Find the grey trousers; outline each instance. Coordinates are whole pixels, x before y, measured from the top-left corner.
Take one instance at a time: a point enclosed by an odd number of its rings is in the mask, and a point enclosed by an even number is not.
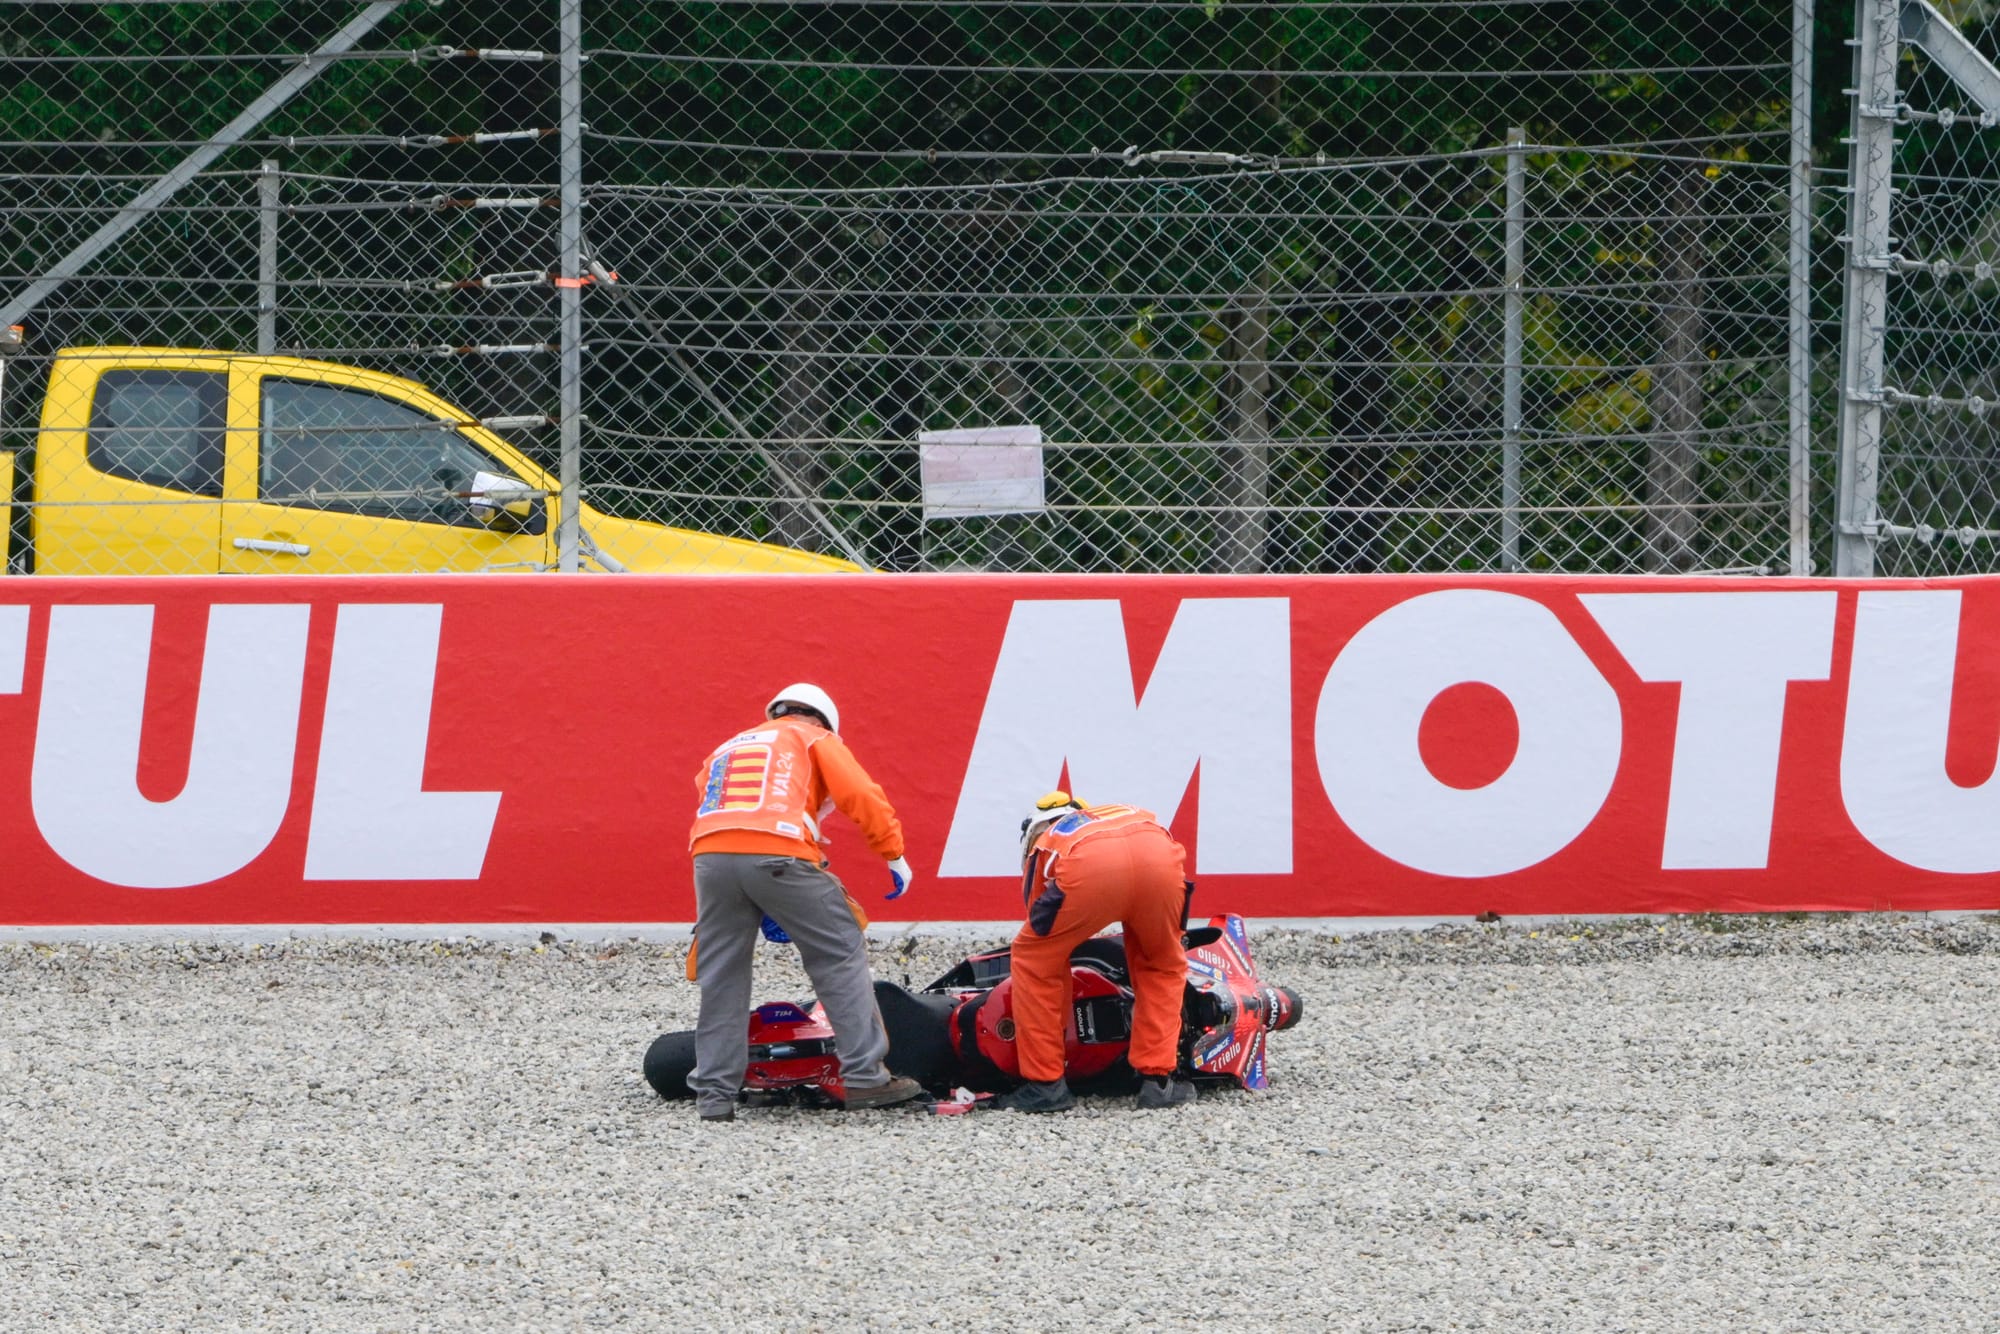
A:
[[[697,980],[701,996],[696,1034],[696,1069],[687,1081],[702,1112],[734,1106],[748,1065],[748,1017],[752,1004],[752,966],[762,916],[769,915],[791,936],[835,1033],[844,1083],[858,1089],[888,1083],[888,1038],[875,1001],[864,938],[847,903],[842,884],[825,870],[797,858],[731,853],[703,853],[692,859],[696,897]]]

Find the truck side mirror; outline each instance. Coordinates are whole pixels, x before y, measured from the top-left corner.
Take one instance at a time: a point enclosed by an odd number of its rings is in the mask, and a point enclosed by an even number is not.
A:
[[[466,503],[487,526],[499,531],[539,536],[547,531],[546,494],[510,478],[479,470],[464,494]]]

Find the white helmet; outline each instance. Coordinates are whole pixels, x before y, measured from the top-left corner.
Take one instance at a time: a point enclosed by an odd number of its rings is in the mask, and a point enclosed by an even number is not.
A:
[[[1025,863],[1038,837],[1048,824],[1074,812],[1084,810],[1084,805],[1066,792],[1057,789],[1042,796],[1027,813],[1020,826],[1022,859]]]
[[[775,717],[779,704],[792,704],[819,714],[830,731],[838,733],[840,729],[839,712],[829,695],[818,686],[807,683],[795,683],[778,692],[767,705],[766,718]]]

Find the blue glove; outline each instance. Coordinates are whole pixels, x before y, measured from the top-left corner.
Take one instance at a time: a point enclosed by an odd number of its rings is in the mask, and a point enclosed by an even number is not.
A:
[[[791,939],[782,927],[773,919],[766,914],[759,925],[765,939],[772,942],[781,944],[790,943]]]
[[[892,892],[884,896],[886,900],[892,901],[901,897],[909,888],[914,879],[914,874],[906,859],[900,857],[887,863],[893,886]]]

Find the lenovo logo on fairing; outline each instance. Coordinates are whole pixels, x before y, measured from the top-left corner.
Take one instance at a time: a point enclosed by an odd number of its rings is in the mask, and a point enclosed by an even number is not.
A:
[[[1330,656],[1310,722],[1293,716],[1292,673],[1311,679],[1319,664],[1294,663],[1287,598],[1184,600],[1143,696],[1136,693],[1116,601],[1016,601],[1006,630],[939,872],[945,877],[1017,874],[1018,849],[992,814],[1052,785],[1066,765],[1077,791],[1147,807],[1172,821],[1199,765],[1199,810],[1182,827],[1195,833],[1201,872],[1286,873],[1293,866],[1292,738],[1309,745],[1331,810],[1361,842],[1396,863],[1437,876],[1475,879],[1526,870],[1564,850],[1600,817],[1625,760],[1628,700],[1544,601],[1494,589],[1448,589],[1406,598],[1369,619]],[[1664,871],[1753,870],[1769,866],[1790,684],[1832,680],[1838,590],[1585,592],[1579,604],[1643,684],[1677,686],[1669,786],[1643,858]],[[1968,875],[2000,872],[2000,770],[1972,787],[1953,782],[1946,768],[1961,596],[1957,590],[1858,590],[1840,735],[1839,792],[1853,830],[1881,853],[1919,870]],[[1430,770],[1419,745],[1425,713],[1443,691],[1470,682],[1497,689],[1512,707],[1519,738],[1504,771],[1476,787],[1448,784]]]
[[[216,605],[209,614],[186,782],[176,797],[156,802],[139,791],[138,768],[154,614],[149,605],[57,606],[50,608],[29,797],[38,830],[57,856],[87,875],[115,885],[162,889],[200,885],[232,875],[260,856],[276,837],[290,802],[306,666],[308,606]],[[481,873],[501,794],[424,792],[422,782],[443,607],[369,604],[339,607],[318,752],[304,871],[306,880],[476,879]],[[0,607],[0,694],[22,691],[28,621],[25,607]]]

